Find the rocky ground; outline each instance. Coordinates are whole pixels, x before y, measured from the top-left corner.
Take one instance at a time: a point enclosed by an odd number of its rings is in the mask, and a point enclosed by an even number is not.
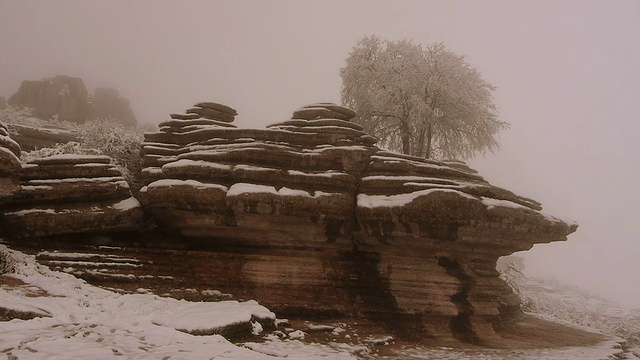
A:
[[[198,336],[176,330],[179,321],[200,324],[204,313],[216,314],[213,319],[226,318],[228,323],[237,325],[236,316],[213,308],[194,314],[184,309],[218,303],[179,301],[171,298],[186,294],[208,294],[230,302],[227,296],[212,289],[185,289],[181,292],[153,295],[154,291],[148,288],[107,290],[95,287],[64,272],[53,271],[39,262],[82,276],[82,268],[89,269],[86,253],[40,253],[37,258],[4,248],[14,260],[8,274],[0,275],[0,297],[2,304],[0,314],[0,359],[79,358],[90,355],[96,358],[150,358],[183,359],[190,358],[267,359],[279,358],[384,359],[577,359],[633,358],[633,354],[624,352],[618,339],[529,316],[499,333],[493,342],[475,346],[452,341],[444,342],[417,341],[395,336],[375,323],[350,318],[332,319],[278,319],[271,329],[260,325],[251,318],[243,321],[253,322],[253,327],[247,332],[230,336],[232,343],[217,335],[207,334]],[[93,257],[107,264],[136,264],[136,259],[99,257]],[[120,269],[135,268],[121,265]]]

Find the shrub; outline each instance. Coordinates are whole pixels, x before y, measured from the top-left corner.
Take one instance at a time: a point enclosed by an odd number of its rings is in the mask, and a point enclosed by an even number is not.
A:
[[[111,119],[97,119],[81,125],[78,131],[82,147],[85,148],[97,149],[103,154],[111,157],[121,170],[134,192],[141,188],[140,177],[142,166],[142,159],[140,155],[140,146],[142,139],[142,135],[138,132],[122,125]]]

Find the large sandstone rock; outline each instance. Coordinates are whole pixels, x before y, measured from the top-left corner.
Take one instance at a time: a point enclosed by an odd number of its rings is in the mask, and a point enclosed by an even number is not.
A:
[[[542,213],[540,204],[491,185],[461,162],[438,162],[386,152],[374,146],[376,139],[364,133],[359,125],[349,121],[356,114],[338,105],[321,103],[296,110],[292,119],[258,130],[232,128],[234,112],[217,105],[208,108],[224,114],[190,109],[188,113],[200,116],[172,115],[173,120],[161,124],[159,132],[146,134],[142,149],[145,167],[143,171],[143,202],[165,230],[187,237],[213,251],[211,265],[199,265],[195,275],[215,288],[240,296],[256,299],[281,313],[305,313],[364,316],[403,326],[424,336],[452,337],[475,343],[492,336],[504,285],[494,267],[498,258],[540,243],[563,240],[578,227]]]
[[[94,92],[92,101],[95,107],[95,117],[105,119],[115,119],[122,124],[129,127],[135,127],[137,123],[137,120],[135,115],[130,107],[129,100],[121,97],[116,89],[108,88],[97,88]]]
[[[18,239],[47,237],[56,235],[85,233],[96,234],[135,230],[140,227],[142,220],[142,209],[138,201],[131,196],[128,185],[117,168],[112,165],[109,157],[93,155],[71,155],[65,154],[32,160],[22,166],[21,177],[21,189],[6,206],[2,221],[8,237]]]
[[[87,89],[81,79],[65,76],[57,76],[53,78],[36,81],[23,81],[18,91],[9,98],[8,105],[26,107],[34,109],[34,115],[39,118],[48,120],[57,115],[59,120],[67,121],[77,123],[82,123],[93,117],[94,111],[94,106],[89,100]]]

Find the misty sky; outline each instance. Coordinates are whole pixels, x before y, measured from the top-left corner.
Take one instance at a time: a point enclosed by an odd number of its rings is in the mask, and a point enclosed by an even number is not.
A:
[[[341,80],[338,73],[353,45],[366,34],[393,40],[410,39],[423,45],[441,41],[451,50],[466,56],[497,89],[494,98],[500,109],[500,119],[511,123],[511,129],[501,134],[501,151],[469,161],[488,181],[542,202],[546,212],[575,220],[581,225],[568,242],[537,246],[527,253],[529,274],[553,277],[610,297],[628,306],[640,307],[640,210],[640,145],[637,140],[640,133],[640,1],[342,1],[21,1],[0,0],[0,95],[8,99],[24,80],[35,80],[62,74],[82,78],[91,93],[97,86],[112,86],[130,101],[139,122],[158,123],[200,101],[218,101],[238,109],[238,126],[258,128],[289,118],[294,109],[312,102],[340,102]]]

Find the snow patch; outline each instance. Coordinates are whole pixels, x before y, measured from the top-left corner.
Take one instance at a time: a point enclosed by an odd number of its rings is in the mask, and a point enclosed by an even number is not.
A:
[[[455,190],[449,189],[435,188],[433,189],[427,189],[404,194],[390,195],[375,195],[359,194],[357,198],[357,206],[367,208],[372,208],[385,207],[389,208],[406,206],[418,198],[423,196],[427,196],[432,193],[439,192],[444,192],[453,193],[461,197],[473,200],[478,200],[477,198],[468,194]]]

